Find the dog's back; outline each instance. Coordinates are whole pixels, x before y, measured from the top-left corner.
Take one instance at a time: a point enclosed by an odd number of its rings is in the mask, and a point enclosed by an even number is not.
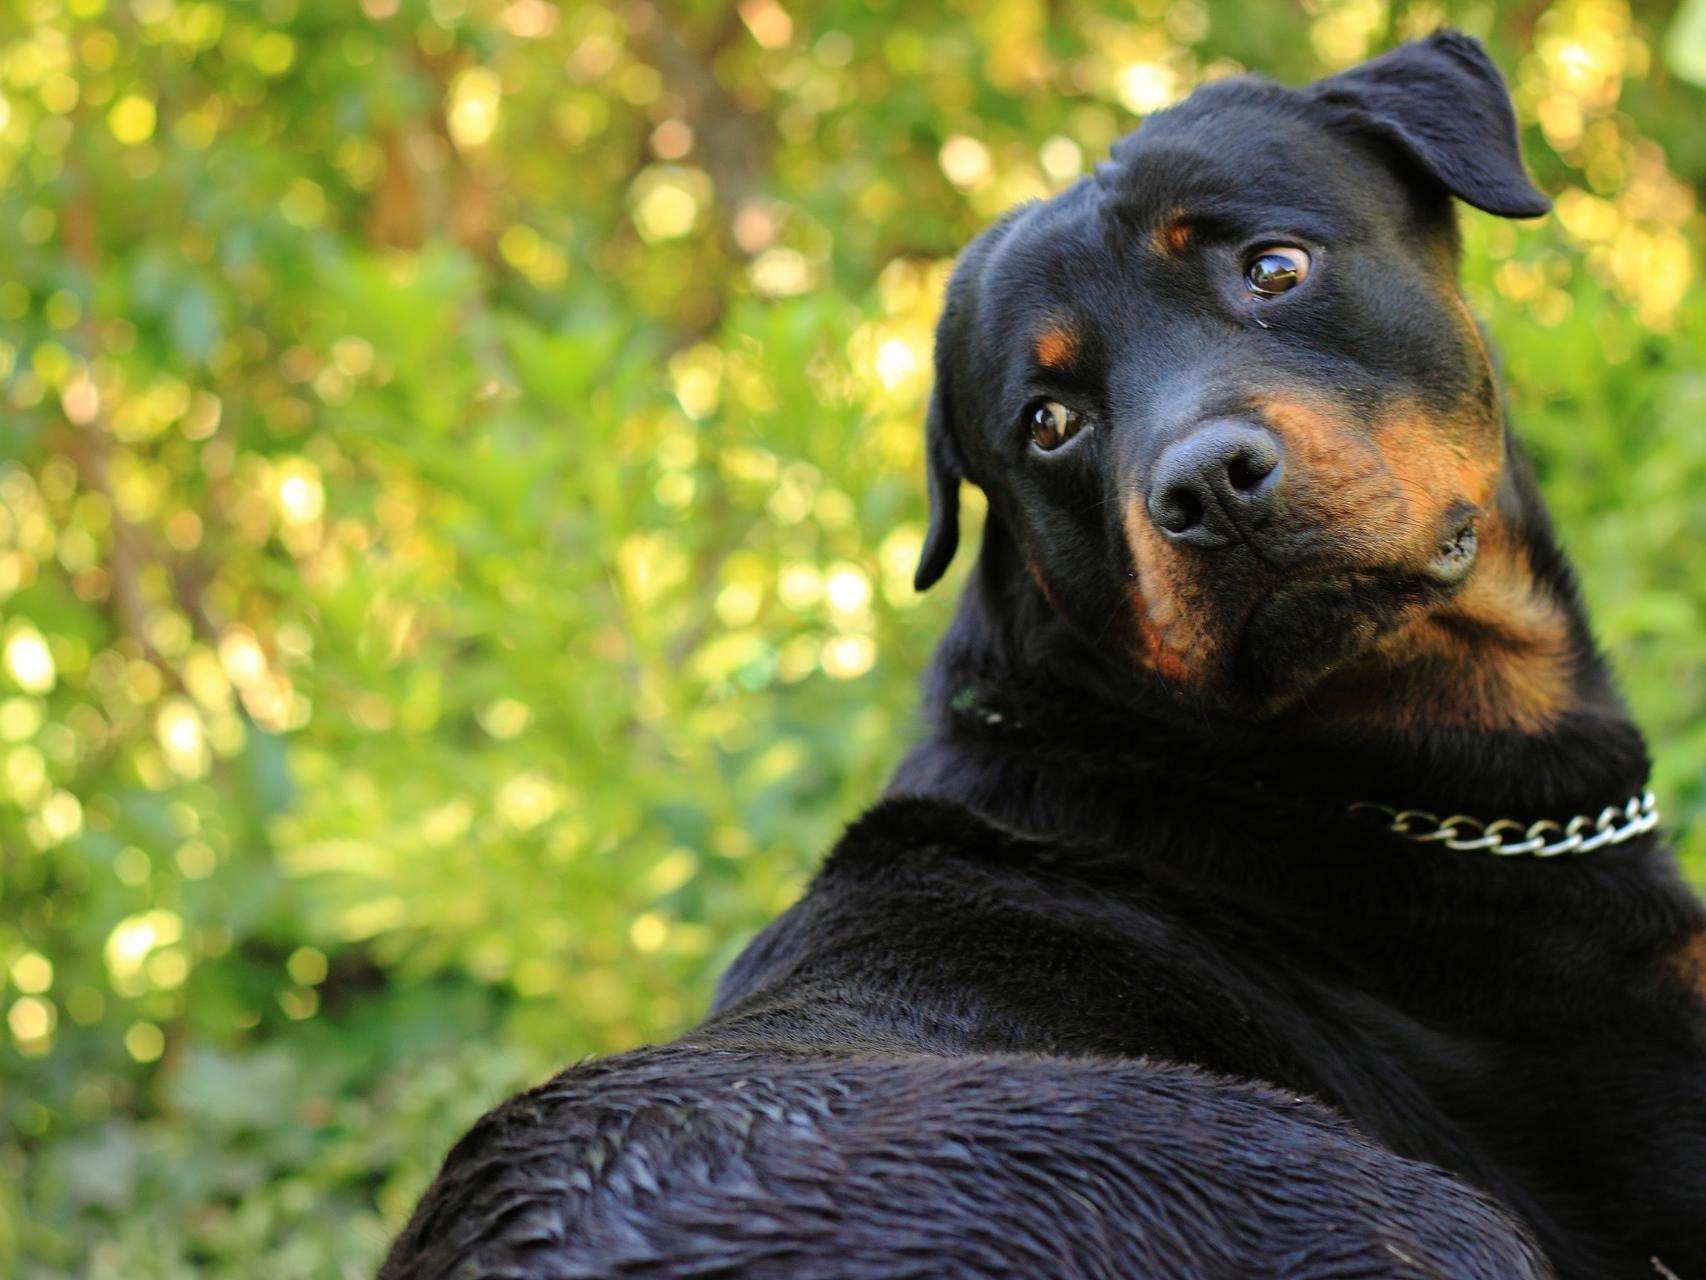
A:
[[[1062,874],[1073,853],[1004,836],[961,809],[891,800],[852,829],[805,901],[751,947],[730,972],[719,1013],[676,1043],[577,1067],[496,1109],[459,1143],[393,1251],[384,1276],[889,1277],[1424,1277],[1505,1280],[1551,1273],[1495,1202],[1433,1166],[1393,1155],[1299,1094],[1131,1056],[1136,1050],[1221,1041],[1246,1075],[1273,1055],[1274,996],[1214,968],[1215,943],[1164,911],[1149,887]]]
[[[574,1069],[498,1108],[465,1137],[394,1249],[382,1277],[744,1277],[761,1280],[807,1277],[991,1277],[1129,1280],[1133,1277],[1452,1277],[1456,1280],[1514,1280],[1551,1274],[1492,1202],[1435,1168],[1382,1152],[1317,1105],[1258,1086],[1224,1081],[1184,1067],[999,1056],[814,1055],[663,1046]]]

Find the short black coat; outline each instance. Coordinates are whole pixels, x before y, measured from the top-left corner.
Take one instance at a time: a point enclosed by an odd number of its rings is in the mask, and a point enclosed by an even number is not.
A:
[[[497,1108],[458,1144],[389,1255],[384,1277],[883,1276],[1621,1278],[1706,1275],[1706,913],[1651,832],[1579,857],[1509,858],[1405,842],[1348,808],[1364,799],[1522,821],[1595,814],[1646,785],[1646,750],[1612,685],[1521,447],[1500,422],[1491,359],[1455,298],[1453,197],[1509,217],[1546,208],[1522,170],[1503,84],[1475,42],[1446,32],[1299,92],[1248,80],[1211,85],[1119,146],[1109,167],[1056,200],[1017,212],[967,250],[943,311],[927,448],[932,518],[917,577],[927,587],[955,555],[959,485],[981,484],[990,504],[977,564],[925,684],[928,731],[899,767],[887,798],[849,829],[802,900],[757,938],[725,976],[711,1017],[672,1043],[578,1066]],[[1476,589],[1409,562],[1358,566],[1346,591],[1287,595],[1335,545],[1312,525],[1266,548],[1233,542],[1204,559],[1168,544],[1142,517],[1157,458],[1211,414],[1278,431],[1262,396],[1283,382],[1337,406],[1323,421],[1349,448],[1395,449],[1380,425],[1407,405],[1410,449],[1435,425],[1462,454],[1472,436],[1497,484],[1467,509],[1505,577],[1476,613],[1451,611]],[[1277,138],[1311,157],[1309,174],[1267,193],[1281,205],[1332,204],[1315,283],[1271,309],[1237,293],[1235,248],[1265,214],[1244,188],[1203,196],[1203,174],[1256,171]],[[1263,611],[1204,673],[1104,635],[1140,576],[1143,538],[1157,543],[1194,624],[1259,592]],[[1026,387],[1083,407],[1084,447],[1039,453],[1022,436]],[[1051,289],[1081,306],[1072,324],[1034,349],[1073,367],[1038,371],[1020,317]],[[1433,650],[1379,645],[1449,618]],[[1373,522],[1326,530],[1361,555]],[[1312,477],[1293,468],[1294,527]]]

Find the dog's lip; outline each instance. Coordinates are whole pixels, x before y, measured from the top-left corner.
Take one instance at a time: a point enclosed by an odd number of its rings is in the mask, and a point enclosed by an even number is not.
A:
[[[1455,589],[1467,578],[1477,562],[1479,547],[1478,521],[1482,512],[1466,502],[1458,503],[1440,524],[1444,530],[1425,559],[1413,554],[1366,562],[1333,554],[1330,540],[1325,548],[1288,563],[1274,561],[1246,542],[1245,547],[1269,577],[1262,597],[1306,590],[1318,585],[1324,587],[1383,582],[1389,585],[1413,584],[1436,588]],[[1251,612],[1260,606],[1261,598],[1252,603]]]
[[[1451,533],[1442,539],[1426,566],[1425,571],[1428,577],[1443,586],[1455,586],[1465,579],[1475,564],[1479,545],[1475,517],[1471,514],[1456,521]]]

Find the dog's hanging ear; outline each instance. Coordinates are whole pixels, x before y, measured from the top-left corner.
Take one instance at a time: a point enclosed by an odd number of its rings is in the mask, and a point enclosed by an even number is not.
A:
[[[1459,32],[1447,30],[1397,48],[1359,66],[1311,85],[1303,91],[1309,98],[1346,112],[1350,123],[1394,143],[1454,195],[1477,208],[1506,218],[1536,217],[1551,209],[1551,201],[1534,187],[1523,166],[1515,120],[1506,86],[1496,66],[1476,40]]]
[[[959,542],[960,484],[975,483],[957,436],[957,416],[967,410],[963,397],[973,362],[969,335],[977,321],[981,278],[990,253],[1012,227],[1014,216],[1011,212],[978,236],[961,254],[947,286],[935,333],[933,360],[934,379],[925,427],[925,448],[929,521],[914,578],[915,590],[924,591],[940,579],[952,561]]]
[[[940,579],[954,556],[959,540],[959,487],[965,476],[950,429],[950,397],[946,373],[939,364],[928,410],[926,426],[926,461],[929,522],[914,580],[915,590],[924,591]]]

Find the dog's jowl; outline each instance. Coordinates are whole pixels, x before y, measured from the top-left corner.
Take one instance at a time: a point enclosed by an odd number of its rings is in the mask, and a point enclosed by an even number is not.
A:
[[[673,1043],[574,1068],[491,1112],[455,1148],[386,1263],[386,1276],[1576,1277],[1706,1276],[1706,912],[1679,880],[1656,828],[1643,745],[1595,651],[1580,598],[1502,404],[1492,354],[1459,295],[1457,201],[1506,218],[1548,209],[1523,170],[1505,87],[1478,44],[1447,32],[1298,91],[1247,78],[1216,82],[1144,123],[1088,179],[989,228],[960,259],[940,324],[926,448],[932,514],[917,583],[929,588],[955,558],[961,485],[988,495],[981,549],[924,689],[930,727],[878,805],[848,831],[801,902],[760,935],[726,975],[710,1018]]]

